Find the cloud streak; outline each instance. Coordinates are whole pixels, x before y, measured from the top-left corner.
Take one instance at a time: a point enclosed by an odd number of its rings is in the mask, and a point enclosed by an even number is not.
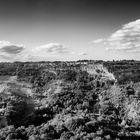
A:
[[[90,44],[94,44],[103,43],[104,41],[104,39],[101,38],[94,40],[88,43]]]
[[[85,56],[89,55],[85,52],[82,52],[78,54],[81,56]]]

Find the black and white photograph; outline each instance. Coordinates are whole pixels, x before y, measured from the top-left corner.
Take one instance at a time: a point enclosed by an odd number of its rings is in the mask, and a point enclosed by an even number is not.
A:
[[[0,140],[140,140],[140,0],[0,0]]]

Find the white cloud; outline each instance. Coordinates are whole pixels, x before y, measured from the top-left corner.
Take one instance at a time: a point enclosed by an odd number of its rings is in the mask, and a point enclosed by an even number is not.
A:
[[[59,43],[50,43],[48,44],[47,44],[36,47],[33,49],[26,51],[26,53],[24,58],[25,60],[23,61],[49,61],[53,60],[51,61],[58,60],[66,60],[66,57],[72,55],[76,54],[75,53],[71,51],[68,50],[68,48],[64,47],[65,46]]]
[[[115,32],[109,37],[106,39],[99,39],[91,42],[95,43],[93,44],[100,43],[102,42],[106,48],[106,50],[122,51],[127,52],[136,52],[138,51],[139,53],[138,49],[140,49],[140,19],[129,23],[122,26],[122,28]]]
[[[79,53],[80,56],[87,56],[88,54],[84,52]]]
[[[114,33],[109,37],[107,41],[111,49],[118,50],[134,50],[138,48],[140,48],[140,20],[135,20],[137,21],[134,21],[124,25],[122,28],[122,29],[119,30]]]
[[[56,54],[69,53],[69,52],[66,47],[65,48],[62,44],[56,43],[48,43],[50,44],[46,44],[35,48],[33,51],[39,51],[47,53]]]
[[[32,48],[26,47],[26,48],[21,45],[17,45],[7,41],[0,41],[0,61],[9,61],[13,62],[14,61],[51,61],[64,60],[64,61],[74,58],[82,56],[80,57],[84,58],[82,57],[87,56],[87,53],[83,52],[77,52],[71,51],[62,44],[58,43],[52,43],[46,44]]]
[[[99,39],[94,40],[90,42],[88,43],[90,44],[94,44],[103,43],[104,41],[105,40],[101,38]]]

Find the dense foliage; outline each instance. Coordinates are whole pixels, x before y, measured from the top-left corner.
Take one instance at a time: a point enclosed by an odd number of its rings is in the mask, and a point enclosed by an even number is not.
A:
[[[2,63],[0,64],[2,68],[0,72],[1,77],[0,92],[0,140],[11,140],[15,139],[20,140],[55,140],[53,139],[62,140],[115,140],[140,139],[140,97],[139,68],[140,62],[134,61],[116,61],[112,62],[94,61],[82,60],[84,61],[70,62],[36,62],[34,63],[30,62],[22,63],[18,62],[12,63]],[[113,73],[117,80],[111,79],[107,70],[102,65],[108,68],[109,72]],[[4,81],[5,76],[10,77],[8,78]]]
[[[104,61],[104,65],[108,68],[108,70],[114,74],[117,79],[119,84],[125,84],[130,82],[131,81],[135,82],[139,82],[140,76],[140,63],[139,61],[129,60],[131,61],[124,60],[122,61],[117,61],[109,62],[111,61],[105,62]]]

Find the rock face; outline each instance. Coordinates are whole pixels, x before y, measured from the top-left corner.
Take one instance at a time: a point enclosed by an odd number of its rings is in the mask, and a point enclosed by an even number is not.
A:
[[[81,66],[81,69],[84,71],[86,71],[90,74],[95,76],[96,74],[98,76],[98,80],[100,84],[100,85],[104,85],[107,86],[112,85],[117,82],[117,80],[112,73],[109,72],[106,67],[103,66],[103,64],[96,64],[92,63],[94,64],[87,64],[83,66]]]

